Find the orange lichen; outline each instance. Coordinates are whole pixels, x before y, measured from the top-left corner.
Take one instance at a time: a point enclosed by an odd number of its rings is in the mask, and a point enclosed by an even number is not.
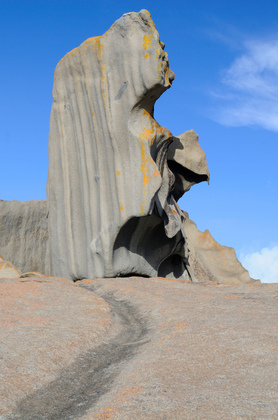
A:
[[[149,172],[148,163],[150,158],[147,154],[146,151],[146,142],[149,143],[149,142],[152,138],[154,133],[153,127],[150,129],[145,128],[147,127],[143,127],[144,131],[139,135],[140,144],[142,157],[142,162],[141,169],[143,173],[143,188],[146,186],[149,181],[149,177],[147,174],[148,170]]]
[[[143,46],[141,46],[145,49],[150,48],[152,45],[152,40],[153,36],[151,33],[148,37],[148,35],[144,35],[143,38]]]
[[[155,59],[156,59],[160,58],[161,48],[158,48],[155,50],[156,54]]]
[[[149,58],[149,53],[146,53],[144,57],[145,59]]]
[[[103,98],[107,98],[107,82],[106,71],[104,65],[102,65],[101,68],[102,77],[101,78],[101,89],[103,96]],[[104,105],[105,107],[105,102]]]
[[[150,177],[153,178],[155,176],[161,176],[161,175],[157,168],[155,168],[153,175]]]

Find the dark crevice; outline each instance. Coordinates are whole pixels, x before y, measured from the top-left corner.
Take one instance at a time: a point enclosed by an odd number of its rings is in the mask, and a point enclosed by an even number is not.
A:
[[[176,179],[172,193],[176,201],[178,201],[190,187],[191,186],[198,183],[209,180],[209,178],[207,174],[198,174],[193,171],[190,170],[178,163],[172,160],[168,160],[167,162],[169,168],[174,175],[175,175]],[[184,187],[179,185],[180,181],[179,178],[181,178],[188,182],[188,188],[184,191]]]
[[[188,182],[192,182],[197,183],[208,180],[208,175],[206,174],[198,174],[190,170],[176,162],[171,160],[168,160],[168,165],[170,169],[174,174],[177,173],[183,176]]]

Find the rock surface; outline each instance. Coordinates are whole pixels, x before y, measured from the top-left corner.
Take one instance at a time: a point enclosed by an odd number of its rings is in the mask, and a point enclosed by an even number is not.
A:
[[[201,148],[198,141],[199,139],[197,133],[193,130],[189,130],[173,140],[168,149],[167,157],[170,170],[175,174],[175,180],[173,194],[176,201],[195,184],[204,181],[209,181],[210,175],[205,154]]]
[[[234,249],[230,247],[222,246],[213,238],[208,230],[202,232],[198,230],[196,225],[193,221],[189,219],[188,214],[184,211],[185,217],[184,223],[189,251],[189,265],[192,272],[192,279],[195,281],[215,281],[222,284],[237,284],[246,283],[244,284],[259,282],[259,280],[255,280],[250,277],[248,272],[238,260]]]
[[[178,137],[174,137],[167,128],[160,126],[153,117],[154,103],[170,87],[175,75],[169,68],[168,56],[148,11],[126,13],[102,36],[91,38],[67,54],[58,64],[55,71],[49,139],[49,168],[47,190],[49,217],[50,257],[50,273],[76,280],[84,278],[127,276],[131,274],[184,278],[189,278],[186,267],[187,249],[183,224],[183,217],[176,200],[194,184],[208,179],[209,175],[205,157],[192,130]]]
[[[143,10],[138,13],[131,12],[124,15],[102,36],[90,38],[66,55],[58,64],[55,71],[49,139],[49,169],[47,187],[47,207],[45,201],[9,202],[0,200],[0,252],[27,277],[39,272],[74,279],[112,277],[139,275],[149,277],[156,276],[203,281],[209,280],[231,284],[252,282],[247,271],[238,262],[234,250],[218,245],[208,232],[201,233],[177,205],[177,200],[195,184],[204,181],[209,181],[209,172],[205,155],[198,142],[198,136],[194,130],[187,131],[177,137],[173,136],[168,129],[159,125],[153,116],[155,101],[170,87],[175,75],[169,68],[168,56],[148,11]],[[5,262],[2,266],[2,277],[19,276],[15,271]]]
[[[1,355],[0,411],[2,420],[13,419],[109,419],[125,420],[134,419],[154,420],[169,419],[278,419],[278,406],[277,393],[278,361],[277,310],[278,284],[223,286],[211,283],[198,283],[156,278],[133,278],[86,280],[74,284],[64,279],[51,278],[8,279],[0,281],[2,326],[0,331]]]
[[[45,274],[49,274],[48,232],[48,226],[46,205],[46,201],[6,201],[0,200],[0,252],[4,259],[9,261],[17,267],[21,272],[39,271]]]
[[[100,297],[75,286],[73,282],[62,278],[49,278],[34,277],[21,279],[0,279],[0,317],[1,321],[0,340],[1,365],[0,372],[0,418],[13,409],[16,403],[26,396],[35,392],[55,379],[61,370],[75,361],[78,356],[117,334],[119,329],[111,314],[111,307]],[[39,418],[33,415],[19,417],[28,419]]]
[[[0,201],[0,222],[1,220],[0,252],[5,253],[17,268],[9,273],[2,270],[0,278],[9,277],[20,277],[20,270],[25,273],[21,277],[33,276],[49,274],[48,243],[47,210],[45,201],[31,201],[27,202],[7,201]],[[208,230],[204,232],[199,231],[195,223],[189,219],[187,212],[184,212],[184,229],[186,233],[189,251],[188,255],[189,267],[192,279],[197,282],[202,281],[215,281],[219,283],[232,284],[249,283],[258,281],[251,278],[246,270],[241,265],[236,256],[234,249],[224,246],[219,245],[211,236]],[[24,272],[27,268],[37,270],[43,274],[39,274],[35,271]],[[139,234],[144,235],[148,238],[146,231],[143,231]],[[17,229],[13,228],[14,225]]]
[[[17,278],[21,276],[21,272],[8,261],[5,261],[3,257],[0,254],[0,278]]]

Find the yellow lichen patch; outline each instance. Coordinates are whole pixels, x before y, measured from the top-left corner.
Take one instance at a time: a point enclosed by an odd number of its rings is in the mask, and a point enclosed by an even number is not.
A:
[[[149,53],[146,53],[144,57],[145,59],[149,58]]]
[[[84,49],[86,52],[86,48],[87,50],[88,46],[92,46],[94,50],[98,45],[101,37],[102,36],[96,36],[98,37],[93,37],[89,38],[81,44]]]
[[[145,200],[144,200],[141,205],[140,212],[142,214],[143,214],[145,205]]]
[[[169,85],[170,84],[169,75],[169,68],[168,66],[165,72],[166,85]]]
[[[93,38],[95,39],[95,43],[94,48],[97,48],[97,55],[99,62],[101,59],[101,55],[104,49],[104,46],[105,45],[101,44],[101,39],[102,37],[101,36]]]
[[[124,208],[122,204],[120,207],[120,210],[124,210]]]
[[[101,80],[101,90],[104,98],[108,97],[107,96],[107,82],[106,71],[104,65],[102,65],[101,68],[102,75]]]
[[[148,35],[144,35],[143,38],[143,43],[142,47],[146,50],[146,49],[151,47],[152,45],[152,40],[153,36],[151,33],[148,37]]]
[[[149,11],[145,9],[144,8],[144,13],[146,13],[148,15],[151,22],[150,22],[153,27],[155,27],[155,25],[151,18],[151,15]],[[142,18],[142,17],[139,13],[138,16],[141,20],[145,22]]]
[[[156,59],[160,58],[161,52],[161,48],[158,48],[155,50],[156,54],[155,59]]]
[[[159,135],[163,135],[168,138],[167,139],[169,142],[172,138],[172,134],[166,127],[160,126],[156,121],[156,131]]]
[[[144,125],[143,130],[144,128],[144,132],[141,133],[139,137],[141,141],[142,140],[145,140],[149,142],[151,144],[152,141],[155,133],[154,131],[154,127],[153,126],[149,129],[147,129]]]
[[[142,158],[142,162],[141,169],[143,173],[143,189],[149,181],[149,177],[148,177],[147,173],[149,170],[147,165],[149,158],[146,154],[146,148],[144,144],[144,142],[142,138],[140,138],[140,142]]]
[[[144,131],[139,135],[140,145],[141,149],[142,161],[141,169],[143,173],[143,188],[146,186],[149,181],[149,177],[147,173],[149,171],[148,164],[150,158],[151,157],[147,155],[146,143],[152,144],[154,137],[154,130],[153,125],[149,130],[145,127],[143,127]]]
[[[58,63],[54,71],[54,74],[58,68],[62,62],[63,62],[65,58],[72,57],[78,52],[79,52],[79,47],[77,47],[75,48],[66,54]]]
[[[78,52],[78,48],[79,47],[75,48],[68,53],[67,52],[66,57],[68,56],[72,56],[72,57]]]
[[[119,176],[120,175],[120,171],[116,171],[116,175]]]

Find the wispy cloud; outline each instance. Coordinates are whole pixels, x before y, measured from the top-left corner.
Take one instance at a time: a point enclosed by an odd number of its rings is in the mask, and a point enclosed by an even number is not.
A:
[[[260,251],[245,255],[241,254],[239,258],[244,267],[248,270],[251,277],[256,279],[260,279],[264,283],[278,283],[278,246],[275,246],[271,248],[264,248]]]
[[[259,126],[269,130],[278,132],[278,36],[269,40],[257,40],[249,41],[244,44],[244,50],[242,54],[235,59],[228,69],[222,71],[221,76],[221,82],[219,88],[213,92],[217,108],[214,112],[214,117],[219,122],[225,125],[236,126]]]

